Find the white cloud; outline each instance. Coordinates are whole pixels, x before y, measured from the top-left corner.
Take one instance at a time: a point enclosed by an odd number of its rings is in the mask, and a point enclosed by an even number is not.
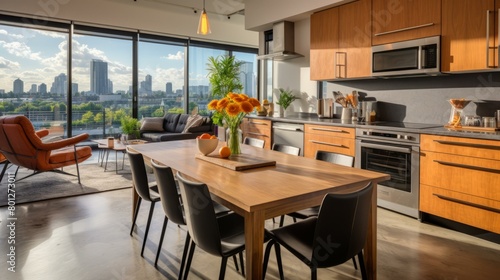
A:
[[[12,61],[7,59],[3,57],[0,57],[0,69],[3,69],[16,70],[20,69],[20,66],[18,62]]]
[[[22,42],[11,42],[7,43],[2,41],[0,44],[3,47],[11,54],[15,55],[16,56],[38,61],[42,59],[39,52],[32,52],[31,48],[29,46]]]
[[[32,31],[35,31],[37,33],[48,37],[55,38],[67,39],[67,36],[63,33],[56,32],[50,31],[36,30],[36,29]]]
[[[179,51],[175,54],[169,54],[165,57],[161,57],[168,60],[183,60],[184,58],[184,53],[185,52]]]
[[[0,29],[0,34],[2,35],[6,35],[13,38],[20,39],[24,38],[24,36],[20,34],[13,34],[9,33],[5,30],[4,29]]]

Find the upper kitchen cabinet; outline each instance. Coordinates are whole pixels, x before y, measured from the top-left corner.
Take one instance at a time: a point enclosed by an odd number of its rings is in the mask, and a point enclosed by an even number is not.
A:
[[[334,61],[335,52],[338,48],[338,18],[339,12],[337,8],[334,8],[323,11],[311,15],[310,30],[310,76],[311,80],[324,80],[333,79],[335,76],[335,59]]]
[[[441,53],[442,57],[441,68],[442,72],[457,72],[464,71],[485,70],[499,67],[498,58],[498,24],[498,13],[496,12],[500,7],[500,0],[442,0],[442,24]]]
[[[372,45],[377,45],[415,39],[440,35],[441,31],[441,0],[372,0]],[[459,2],[451,0],[450,2]]]
[[[371,74],[371,42],[370,38],[371,22],[370,14],[371,10],[371,0],[360,0],[351,3],[316,13],[311,16],[311,47],[310,56],[311,80],[331,80],[347,78],[354,78],[369,77]]]

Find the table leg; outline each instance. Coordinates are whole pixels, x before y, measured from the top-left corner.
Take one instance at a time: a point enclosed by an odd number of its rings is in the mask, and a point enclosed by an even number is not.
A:
[[[246,263],[247,271],[246,275],[246,279],[262,279],[262,273],[263,253],[264,249],[263,245],[264,239],[264,224],[265,220],[263,212],[258,211],[245,214],[245,233]]]
[[[364,250],[364,256],[366,264],[366,268],[368,279],[375,280],[377,279],[377,191],[376,184],[374,181],[375,187],[373,190],[372,199],[372,206],[370,212],[370,222],[369,222],[367,238]]]

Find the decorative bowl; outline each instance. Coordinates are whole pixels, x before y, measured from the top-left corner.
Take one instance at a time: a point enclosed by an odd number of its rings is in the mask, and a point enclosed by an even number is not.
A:
[[[203,155],[207,155],[211,153],[217,148],[219,141],[218,139],[196,139],[197,145],[199,152],[203,154]]]

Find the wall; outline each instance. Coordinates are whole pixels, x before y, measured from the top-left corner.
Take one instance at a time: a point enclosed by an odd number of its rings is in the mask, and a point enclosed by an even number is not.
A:
[[[198,35],[196,32],[198,25],[199,13],[195,14],[191,9],[173,6],[157,1],[109,0],[87,0],[83,1],[73,0],[18,0],[14,1],[2,1],[0,12],[9,12],[36,15],[38,20],[42,21],[51,18],[87,23],[96,23],[100,25],[106,25],[166,34],[170,34],[207,40],[254,47],[258,47],[258,32],[244,30],[244,17],[239,15],[233,15],[230,20],[223,16],[209,15],[212,33],[206,36]]]

